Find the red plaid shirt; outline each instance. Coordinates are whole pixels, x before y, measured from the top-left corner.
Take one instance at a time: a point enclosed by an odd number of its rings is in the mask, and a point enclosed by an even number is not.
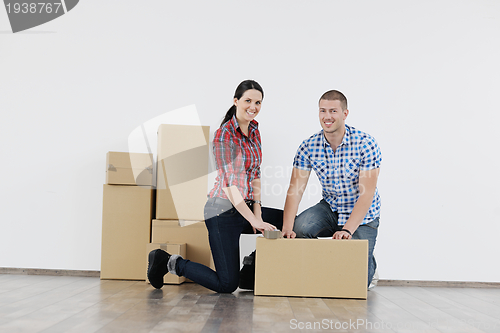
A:
[[[222,189],[233,185],[237,187],[245,200],[253,200],[253,193],[252,180],[260,178],[260,166],[262,161],[261,140],[257,121],[252,120],[249,125],[249,133],[248,137],[243,134],[234,115],[233,118],[217,129],[214,135],[213,146],[213,150],[215,157],[217,172],[217,177],[213,189],[209,192],[209,197],[219,197],[227,199],[227,197]]]

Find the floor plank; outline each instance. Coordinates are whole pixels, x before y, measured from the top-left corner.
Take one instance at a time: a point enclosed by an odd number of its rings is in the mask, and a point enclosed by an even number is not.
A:
[[[368,292],[368,300],[322,298],[254,296],[252,291],[237,290],[234,294],[216,294],[194,283],[185,283],[181,285],[165,285],[160,291],[141,281],[101,280],[91,277],[17,275],[0,275],[0,332],[38,333],[141,332],[201,332],[205,333],[244,332],[252,333],[269,332],[353,332],[402,333],[417,332],[440,333],[495,333],[500,331],[500,289],[490,288],[395,287],[380,286]]]

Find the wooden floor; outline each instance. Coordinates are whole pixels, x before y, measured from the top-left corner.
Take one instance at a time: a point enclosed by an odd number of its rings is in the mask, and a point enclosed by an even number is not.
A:
[[[252,292],[238,290],[233,294],[216,294],[194,283],[188,283],[178,286],[167,285],[161,290],[156,290],[144,282],[132,281],[102,281],[97,278],[85,277],[25,275],[0,274],[0,332],[164,332],[423,332],[448,332],[453,333],[500,332],[500,289],[470,288],[403,287],[379,286],[368,292],[368,300],[358,300],[254,296]]]

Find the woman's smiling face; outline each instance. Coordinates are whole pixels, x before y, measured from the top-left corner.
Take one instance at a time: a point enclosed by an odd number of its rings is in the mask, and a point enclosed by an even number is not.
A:
[[[261,107],[262,101],[262,93],[255,89],[250,89],[245,92],[240,99],[234,99],[234,104],[236,107],[236,116],[239,121],[249,122],[254,119],[259,112]]]

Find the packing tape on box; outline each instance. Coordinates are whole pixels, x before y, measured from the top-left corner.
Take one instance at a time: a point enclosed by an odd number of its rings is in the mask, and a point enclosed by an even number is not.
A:
[[[108,164],[107,170],[112,171],[118,171],[119,166],[118,168],[116,167],[112,164]],[[143,170],[147,170],[151,175],[153,173],[153,169],[150,165],[149,167],[147,167]],[[130,169],[128,168],[119,168],[122,169]]]
[[[271,230],[273,231],[268,230],[264,230],[264,237],[267,239],[277,239],[282,238],[282,234],[280,230]]]

